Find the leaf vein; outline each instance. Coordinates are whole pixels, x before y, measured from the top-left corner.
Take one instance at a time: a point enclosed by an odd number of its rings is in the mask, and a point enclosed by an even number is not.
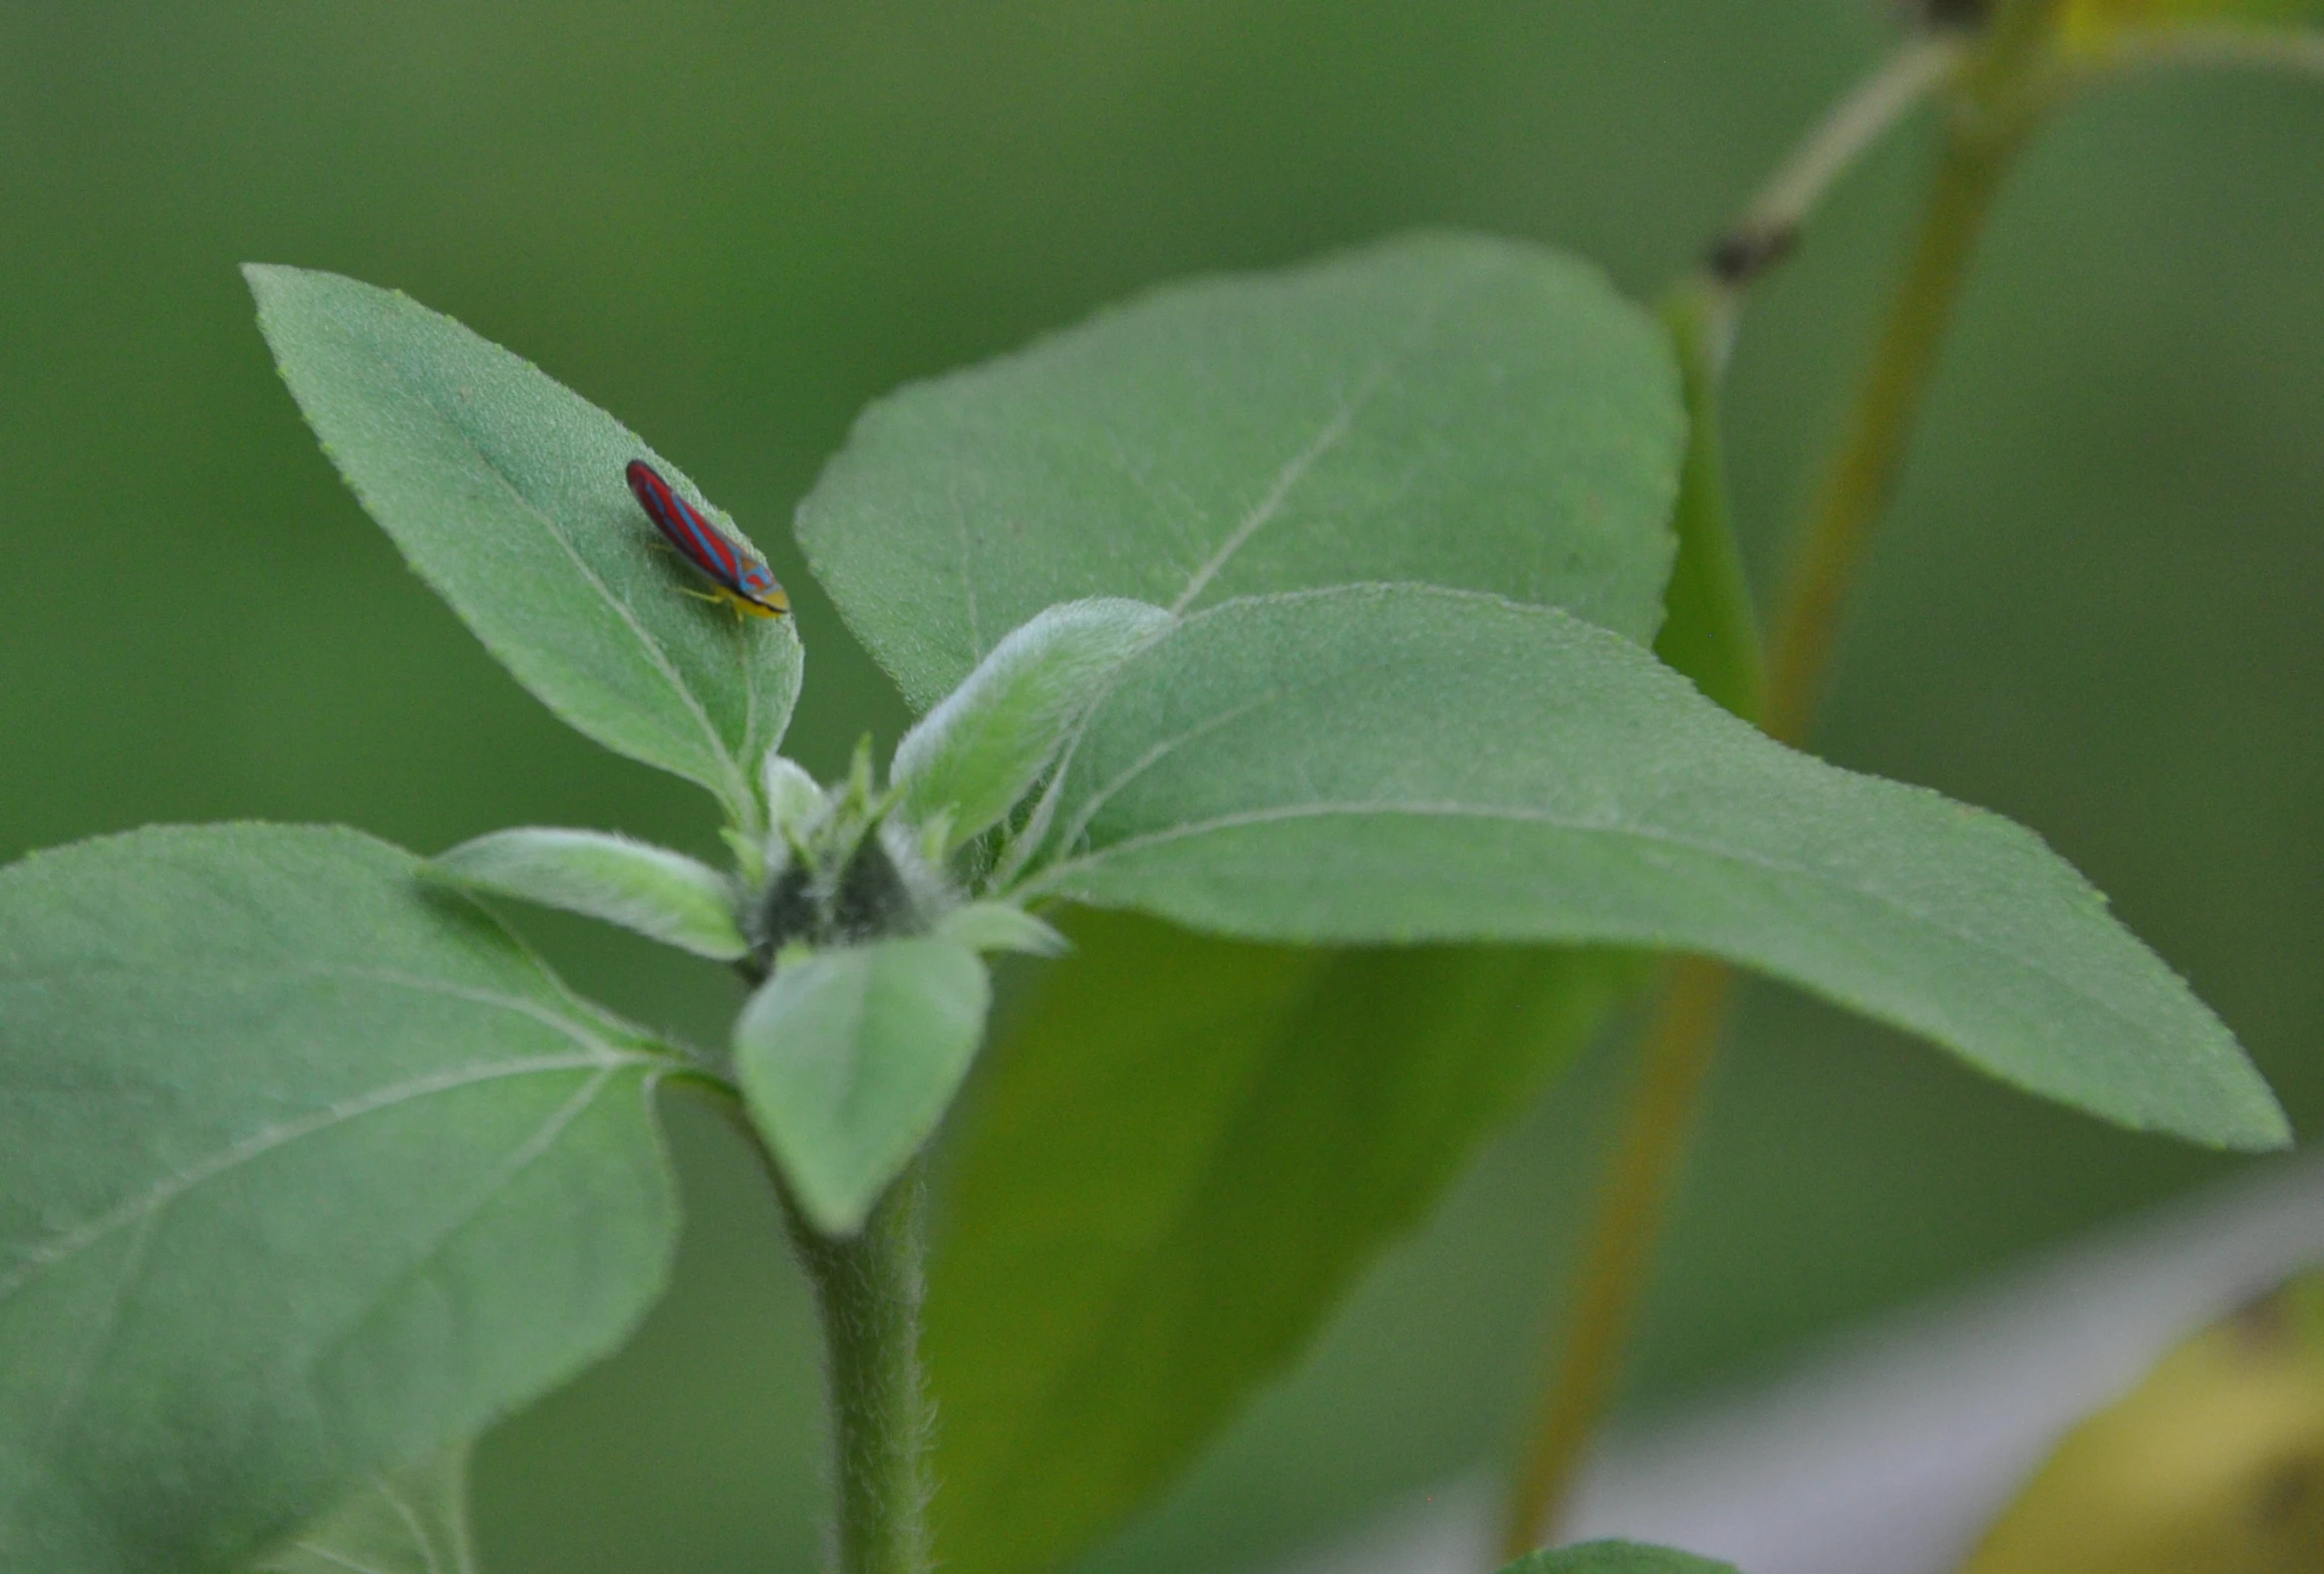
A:
[[[169,1175],[145,1192],[29,1250],[11,1272],[0,1279],[0,1303],[7,1300],[52,1268],[120,1229],[131,1226],[194,1188],[283,1147],[354,1120],[420,1100],[511,1078],[593,1069],[608,1077],[623,1064],[652,1065],[650,1056],[591,1056],[539,1057],[437,1073],[343,1100],[303,1117],[267,1126],[221,1149],[203,1161]]]

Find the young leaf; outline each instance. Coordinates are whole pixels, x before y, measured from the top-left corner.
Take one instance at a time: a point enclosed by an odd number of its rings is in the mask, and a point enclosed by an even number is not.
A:
[[[503,664],[562,719],[607,748],[697,782],[717,794],[737,824],[757,824],[751,771],[783,734],[799,685],[802,653],[790,619],[749,618],[686,593],[702,585],[666,547],[622,478],[628,461],[645,458],[728,533],[741,534],[674,468],[618,422],[521,359],[402,295],[327,273],[253,264],[245,268],[269,345],[301,410],[354,492],[416,568]]]
[[[948,847],[960,847],[1000,821],[1051,765],[1069,727],[1095,698],[1109,675],[1130,653],[1172,622],[1170,613],[1144,603],[1105,597],[1050,606],[1003,639],[956,690],[930,712],[899,743],[891,768],[891,784],[903,791],[906,814],[918,822],[949,808]]]
[[[1667,616],[1654,642],[1655,654],[1726,709],[1748,720],[1759,720],[1764,679],[1761,643],[1742,556],[1731,526],[1725,477],[1713,336],[1719,307],[1710,290],[1697,288],[1678,294],[1661,313],[1677,352],[1689,421],[1688,445],[1675,515],[1678,549],[1665,599]]]
[[[1737,1574],[1731,1565],[1668,1549],[1623,1541],[1603,1540],[1535,1552],[1505,1566],[1498,1574]]]
[[[38,854],[0,871],[0,1562],[14,1574],[207,1574],[246,1566],[379,1474],[467,1436],[620,1344],[663,1285],[676,1234],[676,1198],[646,1096],[674,1061],[565,989],[472,902],[421,880],[419,859],[352,831],[243,825],[143,831]]]
[[[804,1215],[825,1235],[848,1235],[859,1229],[874,1202],[934,1131],[975,1057],[991,995],[984,964],[964,945],[937,938],[907,938],[831,949],[784,959],[744,1010],[733,1033],[737,1070],[750,1112]]]
[[[1478,1144],[1568,1063],[1643,964],[1617,953],[1451,947],[1332,952],[1211,940],[1131,914],[1082,912],[1068,923],[1076,953],[1045,971],[980,1092],[949,1174],[946,1234],[932,1260],[927,1351],[942,1409],[936,1510],[944,1566],[958,1574],[1004,1574],[1055,1566],[1181,1469],[1250,1392],[1288,1367],[1382,1244],[1416,1225]]]
[[[1054,958],[1071,949],[1065,937],[1043,920],[1008,902],[983,901],[962,905],[945,914],[938,922],[934,933],[940,938],[979,952],[1006,951]]]
[[[478,1574],[467,1522],[467,1445],[463,1443],[419,1465],[379,1475],[347,1503],[255,1565],[250,1574]]]
[[[1272,941],[1380,942],[1489,939],[1614,943],[1711,954],[1769,974],[1939,1044],[2007,1083],[2127,1124],[2235,1148],[2277,1147],[2290,1135],[2280,1109],[2223,1025],[2107,911],[2104,899],[2027,830],[1924,790],[1845,773],[1773,744],[1627,642],[1561,613],[1468,593],[1406,586],[1353,588],[1240,601],[1191,618],[1127,663],[1079,738],[1058,796],[1059,859],[1021,890],[1140,909],[1214,932]]]
[[[822,789],[804,768],[778,754],[769,751],[761,766],[761,789],[768,811],[769,824],[777,828],[801,828],[823,809],[825,799]]]
[[[1288,272],[1174,284],[996,363],[903,390],[872,406],[799,512],[799,539],[851,625],[921,709],[950,692],[1006,634],[1050,605],[1094,595],[1128,596],[1181,612],[1231,596],[1365,580],[1423,580],[1554,604],[1643,642],[1659,621],[1684,421],[1666,335],[1585,264],[1532,245],[1464,233],[1404,236]]]
[[[430,872],[469,887],[595,917],[716,960],[732,961],[749,950],[736,924],[730,882],[716,870],[682,854],[615,834],[582,830],[528,827],[488,833],[430,859]]]

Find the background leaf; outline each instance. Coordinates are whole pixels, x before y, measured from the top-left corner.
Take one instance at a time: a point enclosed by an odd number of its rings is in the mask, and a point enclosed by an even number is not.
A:
[[[895,393],[869,408],[800,510],[798,530],[818,577],[917,709],[939,700],[1008,632],[1051,604],[1099,594],[1133,597],[1180,612],[1231,596],[1359,580],[1423,579],[1553,603],[1642,641],[1654,632],[1672,547],[1668,524],[1684,428],[1667,343],[1652,323],[1586,265],[1538,246],[1470,234],[1407,235],[1285,273],[1174,284],[1008,358]]]
[[[1332,942],[1509,939],[1608,942],[1711,954],[1767,973],[1937,1043],[2015,1086],[2141,1128],[2252,1149],[2289,1141],[2283,1114],[2223,1025],[2106,910],[2104,899],[2027,830],[1924,790],[1842,772],[1779,746],[1709,702],[1633,645],[1557,611],[1412,585],[1320,591],[1230,604],[1192,618],[1125,665],[1065,767],[1057,816],[1063,860],[1033,877],[1030,889],[1139,910],[1254,940]]]
[[[41,853],[0,872],[0,1564],[24,1574],[190,1574],[241,1567],[374,1475],[475,1431],[620,1343],[661,1287],[675,1239],[676,1203],[646,1095],[672,1061],[564,989],[471,902],[421,881],[417,858],[351,831],[244,825],[148,830]]]
[[[665,548],[622,478],[625,464],[643,457],[730,533],[743,534],[675,468],[620,423],[523,360],[400,294],[327,273],[253,264],[245,269],[282,375],[343,477],[412,563],[510,671],[565,721],[604,746],[708,787],[739,822],[754,822],[753,774],[764,751],[781,739],[800,683],[801,652],[791,619],[745,617],[681,592],[701,588],[691,569]]]
[[[429,861],[430,872],[463,885],[595,917],[716,960],[733,961],[748,951],[733,914],[734,890],[726,877],[711,867],[674,851],[610,833],[547,827],[521,827],[490,833],[454,847]]]
[[[478,1574],[467,1519],[467,1445],[461,1444],[418,1465],[381,1475],[343,1506],[256,1565],[251,1574]]]
[[[734,1027],[736,1070],[753,1120],[764,1136],[802,1212],[825,1234],[849,1235],[861,1227],[874,1202],[935,1130],[980,1046],[991,991],[983,963],[967,946],[941,938],[910,938],[830,949],[778,962],[775,974],[754,996]]]
[[[1622,1541],[1606,1540],[1536,1552],[1507,1565],[1499,1574],[1737,1574],[1730,1565],[1670,1549]]]
[[[1048,973],[982,1089],[946,1186],[953,1227],[936,1262],[927,1349],[944,1404],[944,1486],[935,1503],[949,1567],[981,1573],[1046,1567],[1181,1468],[1249,1392],[1294,1359],[1381,1242],[1411,1227],[1462,1165],[1479,1133],[1501,1123],[1572,1055],[1644,965],[1620,952],[1458,948],[1346,951],[1230,945],[1128,913],[1079,912],[1066,924],[1076,955]]]

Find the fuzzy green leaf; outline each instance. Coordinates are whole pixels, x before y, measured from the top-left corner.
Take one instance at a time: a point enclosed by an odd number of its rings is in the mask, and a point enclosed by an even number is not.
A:
[[[856,631],[921,709],[947,694],[1012,630],[1052,604],[1096,595],[1127,596],[1182,612],[1232,596],[1366,580],[1422,580],[1559,605],[1643,643],[1659,622],[1684,422],[1666,336],[1588,265],[1533,245],[1469,234],[1408,235],[1283,273],[1177,283],[989,365],[905,389],[872,406],[799,512],[799,534],[818,575]]]
[[[1643,642],[1659,622],[1684,423],[1667,337],[1588,266],[1524,243],[1457,234],[1409,235],[1285,272],[1174,284],[990,365],[903,391],[873,408],[801,511],[801,540],[850,621],[921,707],[949,692],[1008,630],[1054,602],[1115,595],[1186,609],[1231,595],[1394,577],[1446,582],[1559,605]],[[1145,1193],[1134,1165],[1091,1187],[1061,1173],[1037,1141],[995,1138],[978,1187],[948,1205],[948,1241],[933,1261],[937,1383],[951,1418],[939,1439],[946,1555],[954,1566],[1075,1546],[1171,1472],[1312,1327],[1375,1249],[1424,1210],[1486,1129],[1563,1060],[1565,1028],[1536,1043],[1529,1024],[1595,1021],[1607,995],[1547,954],[1474,951],[1409,960],[1245,947],[1125,919],[1127,937],[1102,960],[1076,955],[1051,970],[1056,997],[1014,1032],[967,1135],[1029,1130],[1027,1110],[1106,1095],[1089,1118],[1151,1126],[1177,1147]],[[1323,1055],[1349,1032],[1337,980],[1390,975],[1411,989],[1359,1059],[1383,1087],[1430,1076],[1420,1059],[1467,1035],[1468,1052],[1442,1059],[1441,1111],[1337,1099]],[[1091,1371],[1138,1370],[1169,1404],[1063,1416],[1039,1398],[1053,1352],[1016,1338],[1010,1327],[1054,1326]],[[1045,1296],[1045,1280],[975,1244],[1028,1237],[1107,1242],[1086,1283],[1151,1284],[1191,1296],[1182,1321],[1131,1294]],[[1397,1153],[1358,1202],[1320,1222],[1268,1219],[1275,1236],[1239,1235],[1233,1180],[1252,1173],[1309,1200],[1331,1197],[1346,1153]],[[1220,1147],[1208,1065],[1219,1056],[1257,1093]],[[1122,1217],[1179,1207],[1169,1188],[1202,1194],[1184,1227],[1114,1239]],[[1266,1116],[1271,1098],[1334,1108],[1327,1130]],[[1234,1267],[1242,1250],[1300,1264],[1280,1277]],[[1201,1039],[1166,1045],[1141,1025],[1192,1020]],[[1026,1494],[1020,1483],[1054,1469],[1058,1495]],[[1004,1417],[953,1392],[972,1393],[1031,1412]],[[981,1463],[984,1440],[1002,1438],[1009,1458]],[[1497,999],[1505,1034],[1474,1008]]]
[[[491,833],[454,847],[429,861],[430,872],[471,888],[571,911],[626,927],[660,941],[717,960],[732,961],[749,950],[733,915],[733,890],[726,876],[689,856],[623,836],[586,830],[526,827]]]
[[[891,784],[903,791],[905,811],[918,822],[948,810],[947,845],[957,848],[997,824],[1051,765],[1068,731],[1126,656],[1171,623],[1171,614],[1142,602],[1100,597],[1047,608],[1003,638],[964,682],[923,718],[898,744],[891,770]]]
[[[827,1235],[849,1235],[859,1229],[873,1204],[936,1128],[975,1057],[991,996],[984,964],[968,947],[937,937],[886,940],[788,957],[748,1004],[734,1031],[736,1067],[751,1114],[807,1219]]]
[[[664,544],[623,480],[627,462],[643,458],[730,534],[741,534],[681,472],[616,420],[516,356],[400,294],[323,272],[253,264],[244,269],[259,306],[259,320],[288,386],[343,477],[416,568],[503,664],[562,719],[605,747],[699,783],[717,794],[737,823],[757,824],[752,773],[784,731],[799,687],[802,653],[790,619],[749,618],[700,599],[701,579]]]
[[[825,793],[805,768],[771,751],[761,765],[761,787],[771,827],[801,830],[825,808]]]
[[[346,1504],[254,1566],[250,1574],[478,1574],[467,1520],[466,1445],[462,1444],[419,1465],[382,1474]]]
[[[1731,1565],[1668,1549],[1623,1541],[1603,1540],[1532,1553],[1505,1566],[1498,1574],[1737,1574]]]
[[[473,1433],[621,1343],[663,1284],[678,1225],[673,1185],[646,1096],[674,1061],[649,1042],[570,994],[471,901],[422,879],[419,859],[352,831],[247,825],[147,830],[35,855],[0,871],[0,1565],[14,1574],[202,1574],[247,1566],[375,1477]]]
[[[945,914],[934,929],[939,937],[979,952],[1005,951],[1046,957],[1058,957],[1071,949],[1065,937],[1045,921],[1012,904],[993,900],[968,903]]]
[[[1641,959],[1600,951],[1477,947],[1350,951],[1231,944],[1129,914],[1078,912],[1067,922],[1075,953],[1045,971],[978,1095],[949,1173],[946,1235],[933,1260],[927,1345],[933,1382],[944,1406],[936,1518],[945,1567],[959,1574],[1008,1574],[1054,1565],[1184,1467],[1250,1392],[1288,1367],[1382,1244],[1416,1225],[1486,1133],[1508,1120],[1574,1054],[1641,970]]]
[[[2024,828],[1921,789],[1846,773],[1785,749],[1716,706],[1632,644],[1555,610],[1425,587],[1361,587],[1240,601],[1191,618],[1124,666],[1062,771],[1056,862],[1027,891],[1140,909],[1209,931],[1260,940],[1339,943],[1485,939],[1611,943],[1709,954],[1764,972],[1943,1046],[2007,1083],[2126,1124],[2241,1149],[2283,1145],[2284,1115],[2224,1026],[2108,912],[2105,899]]]

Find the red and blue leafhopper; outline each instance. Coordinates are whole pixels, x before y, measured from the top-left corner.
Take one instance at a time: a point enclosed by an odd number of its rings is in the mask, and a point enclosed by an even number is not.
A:
[[[746,544],[727,537],[680,494],[644,460],[631,460],[625,471],[631,491],[667,541],[714,585],[720,598],[748,615],[772,618],[789,612],[788,596],[762,558]]]

